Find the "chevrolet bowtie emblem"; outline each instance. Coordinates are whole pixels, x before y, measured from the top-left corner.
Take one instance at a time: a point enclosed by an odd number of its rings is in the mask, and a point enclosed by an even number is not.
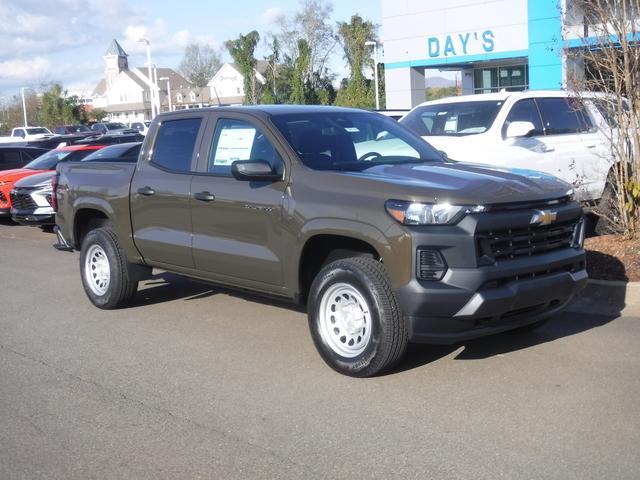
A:
[[[557,211],[545,210],[537,210],[533,215],[531,219],[530,224],[548,225],[556,221],[557,217]]]

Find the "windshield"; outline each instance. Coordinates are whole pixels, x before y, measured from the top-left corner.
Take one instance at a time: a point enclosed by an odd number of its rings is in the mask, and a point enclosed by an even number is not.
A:
[[[24,168],[35,170],[54,170],[60,161],[79,160],[90,154],[93,150],[52,150],[40,156],[31,162],[27,164]]]
[[[381,115],[364,112],[315,112],[298,114],[278,115],[272,117],[272,121],[284,136],[306,166],[316,170],[335,170],[360,171],[377,165],[432,162],[443,162],[442,157],[434,148],[401,126],[395,121]]]
[[[503,105],[504,101],[471,101],[467,102],[455,102],[421,106],[414,109],[399,122],[420,136],[463,136],[483,133],[490,129],[498,113]]]
[[[105,125],[108,131],[109,130],[123,129],[127,128],[123,123],[114,122],[112,123],[106,123]]]
[[[27,128],[26,130],[28,135],[41,134],[48,134],[51,132],[47,129],[45,128]]]

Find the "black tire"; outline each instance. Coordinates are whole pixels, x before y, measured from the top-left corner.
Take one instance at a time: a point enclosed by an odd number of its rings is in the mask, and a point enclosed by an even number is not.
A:
[[[127,262],[126,257],[120,246],[115,232],[108,227],[94,229],[87,233],[83,240],[80,255],[80,270],[83,287],[91,302],[97,307],[103,309],[115,309],[123,306],[135,296],[137,290],[138,282],[132,274],[132,265]],[[109,280],[102,293],[95,291],[99,288],[90,286],[88,270],[87,255],[93,250],[99,252],[105,257],[108,262]]]
[[[311,336],[318,351],[325,362],[339,373],[355,377],[370,377],[390,368],[399,361],[406,351],[408,340],[407,329],[400,309],[383,264],[371,258],[356,257],[334,261],[323,268],[315,278],[310,288],[308,306],[308,317]],[[369,318],[363,324],[371,326],[367,341],[361,345],[362,352],[350,357],[338,353],[332,344],[331,334],[326,331],[327,321],[335,322],[333,315],[329,321],[320,311],[324,311],[333,290],[342,285],[356,291],[364,301]],[[338,341],[345,342],[337,331],[333,341],[335,345]],[[365,327],[358,331],[365,337]],[[336,300],[343,300],[338,294]],[[363,313],[365,308],[360,308]]]
[[[594,230],[597,235],[604,235],[620,233],[620,227],[611,221],[619,217],[619,216],[614,185],[613,183],[615,180],[610,177],[606,184],[602,195],[596,207],[595,212],[598,217],[595,224]]]
[[[530,333],[546,324],[550,319],[548,318],[544,318],[533,323],[526,325],[510,330],[504,333],[515,335]]]

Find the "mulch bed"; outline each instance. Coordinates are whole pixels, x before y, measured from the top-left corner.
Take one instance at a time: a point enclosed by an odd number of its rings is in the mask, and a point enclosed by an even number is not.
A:
[[[640,281],[640,242],[637,240],[630,240],[618,235],[604,235],[585,239],[585,249],[587,252],[587,270],[590,278],[594,279],[628,281]]]

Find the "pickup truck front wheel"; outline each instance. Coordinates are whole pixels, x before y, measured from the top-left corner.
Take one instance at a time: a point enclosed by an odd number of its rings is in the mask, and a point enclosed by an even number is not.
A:
[[[103,309],[112,309],[120,307],[136,295],[138,283],[131,274],[129,265],[119,244],[115,233],[109,227],[93,229],[86,235],[82,243],[80,255],[80,264],[81,276],[84,289],[91,302],[97,307]]]
[[[384,266],[374,259],[355,257],[336,261],[329,264],[318,273],[310,289],[308,306],[309,326],[314,343],[324,361],[332,368],[340,373],[356,377],[370,377],[392,366],[404,355],[408,342],[406,327]]]

